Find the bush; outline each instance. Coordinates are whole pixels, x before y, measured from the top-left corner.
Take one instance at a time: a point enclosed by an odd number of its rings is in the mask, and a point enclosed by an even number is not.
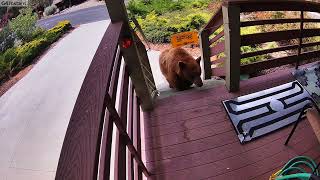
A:
[[[50,30],[46,31],[39,29],[34,35],[35,39],[17,47],[13,47],[6,50],[0,57],[0,81],[4,77],[8,76],[32,62],[34,58],[35,58],[44,51],[47,47],[58,39],[64,33],[72,27],[69,21],[62,21]]]
[[[16,49],[16,53],[19,57],[21,66],[27,65],[28,64],[36,57],[47,47],[61,37],[61,35],[71,28],[71,25],[69,21],[63,21],[61,22],[60,22],[54,27],[50,29],[38,38],[21,46]]]
[[[250,26],[248,27],[244,27],[240,29],[241,33],[240,31],[241,35],[245,35],[258,33],[261,31],[255,26]]]
[[[3,31],[0,31],[0,53],[3,52],[8,49],[14,46],[14,44],[16,37],[15,33],[12,31],[10,29],[7,25],[6,27],[1,30]]]
[[[42,9],[43,7],[47,7],[51,5],[53,1],[51,0],[28,0],[29,5],[35,9]]]
[[[248,64],[260,61],[265,60],[268,58],[268,55],[260,55],[258,56],[250,57],[241,59],[241,64]],[[249,46],[242,46],[241,48],[241,52],[243,53],[248,52],[252,52],[257,51],[263,49],[259,47]]]
[[[148,41],[155,43],[166,43],[170,42],[170,36],[175,33],[184,32],[186,31],[197,30],[207,22],[211,15],[204,13],[191,13],[188,15],[179,13],[179,12],[169,14],[161,16],[157,15],[155,11],[150,12],[145,18],[140,17],[137,19],[142,29],[145,34]]]
[[[3,57],[5,62],[8,63],[12,61],[18,57],[16,52],[16,48],[11,48],[7,50],[2,56]]]
[[[157,15],[161,15],[169,12],[176,11],[184,10],[188,9],[193,8],[201,9],[207,7],[211,0],[147,0],[149,1],[143,0],[130,0],[128,4],[127,8],[131,14],[141,16],[144,18],[149,13],[153,11],[155,11]]]
[[[46,7],[44,11],[44,14],[45,16],[49,16],[55,14],[55,13],[57,10],[57,6],[56,5],[52,5],[47,7]]]
[[[51,43],[52,43],[58,39],[61,35],[67,31],[72,28],[70,21],[62,21],[60,22],[54,27],[50,29],[46,32],[44,33],[43,37],[44,37]]]
[[[9,64],[6,63],[0,55],[0,81],[8,77],[10,73],[10,71]]]
[[[57,24],[57,25],[47,31],[54,31],[59,32],[57,31],[65,32],[71,29],[72,25],[71,25],[70,21],[67,20],[61,21],[58,23]]]
[[[34,31],[38,28],[35,26],[37,19],[37,15],[34,14],[30,8],[24,8],[26,9],[21,9],[20,14],[14,19],[9,23],[9,28],[16,34],[18,38],[24,42],[28,42],[28,41],[32,40]]]
[[[32,39],[34,39],[38,38],[43,35],[44,35],[45,31],[46,33],[45,29],[40,28],[36,28],[36,29],[32,34]]]
[[[32,41],[21,46],[16,49],[16,52],[20,60],[20,66],[23,67],[23,66],[28,64],[44,50],[49,44],[49,43],[46,38],[41,38]]]
[[[142,28],[145,34],[148,41],[155,42],[159,42],[157,43],[164,42],[170,42],[170,37],[172,34],[167,26],[168,19],[162,18],[156,15],[156,14],[153,10],[153,12],[147,15],[145,19],[139,18],[138,17],[138,21]]]
[[[212,11],[211,13],[205,9],[211,1],[209,0],[151,0],[147,1],[143,0],[131,0],[128,4],[128,8],[130,16],[136,16],[138,21],[141,26],[144,33],[148,41],[155,43],[166,43],[170,42],[170,36],[175,33],[183,32],[193,30],[197,30],[201,27],[208,21],[211,16]]]
[[[16,48],[11,48],[9,49],[2,55],[3,59],[3,61],[6,65],[10,75],[11,74],[12,74],[17,67],[19,67],[20,61],[20,59],[16,51]]]
[[[187,27],[191,29],[189,30],[194,29],[198,29],[207,22],[207,21],[204,16],[203,16],[200,14],[192,14],[194,15],[189,15],[188,18],[189,18]]]
[[[179,2],[181,1],[163,0],[152,0],[145,2],[147,1],[141,0],[131,0],[128,4],[127,8],[132,14],[137,15],[144,17],[149,13],[153,11],[154,11],[159,15],[164,14],[164,13],[176,10],[180,10],[184,8],[182,6]]]

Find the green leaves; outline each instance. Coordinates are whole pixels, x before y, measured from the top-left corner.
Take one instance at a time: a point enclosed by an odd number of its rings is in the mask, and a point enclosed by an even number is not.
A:
[[[194,30],[198,30],[208,21],[211,16],[213,12],[209,12],[207,9],[208,4],[212,1],[208,0],[151,0],[147,1],[143,0],[131,0],[128,5],[128,10],[130,11],[130,15],[134,15],[137,19],[142,28],[142,29],[145,34],[148,41],[155,43],[166,43],[170,42],[171,35],[176,33]]]
[[[37,20],[37,16],[33,13],[31,8],[20,9],[20,14],[9,23],[9,28],[15,33],[18,38],[24,42],[28,42],[28,41],[32,40],[33,31],[34,32],[37,28],[35,25]]]
[[[46,16],[53,15],[57,10],[58,9],[56,5],[52,4],[54,5],[49,6],[44,9],[44,15]]]
[[[47,48],[51,44],[56,41],[67,31],[72,27],[69,21],[63,21],[58,23],[55,27],[47,31],[41,30],[35,31],[33,34],[34,39],[17,47],[13,47],[8,49],[2,54],[0,54],[0,81],[10,76],[15,72],[21,69],[29,64]]]

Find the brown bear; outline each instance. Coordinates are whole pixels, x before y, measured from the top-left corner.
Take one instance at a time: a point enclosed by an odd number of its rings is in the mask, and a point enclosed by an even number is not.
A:
[[[185,50],[181,48],[173,48],[163,51],[160,55],[159,62],[161,71],[170,85],[170,88],[173,88],[179,90],[185,90],[189,88],[193,83],[199,87],[200,87],[204,84],[203,83],[200,76],[201,76],[200,58],[196,60]]]

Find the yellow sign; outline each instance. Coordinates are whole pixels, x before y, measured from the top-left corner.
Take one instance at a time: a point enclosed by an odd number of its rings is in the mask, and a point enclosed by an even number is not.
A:
[[[189,32],[184,32],[172,35],[171,38],[171,43],[173,47],[178,47],[190,44],[198,44],[198,33],[195,31],[191,31]]]

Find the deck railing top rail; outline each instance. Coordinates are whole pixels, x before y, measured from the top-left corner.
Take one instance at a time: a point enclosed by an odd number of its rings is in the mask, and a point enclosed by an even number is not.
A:
[[[225,0],[222,5],[224,6],[235,5],[240,6],[241,10],[241,12],[245,12],[264,11],[299,11],[301,10],[315,12],[320,12],[319,3],[315,2],[308,1],[302,0]]]

